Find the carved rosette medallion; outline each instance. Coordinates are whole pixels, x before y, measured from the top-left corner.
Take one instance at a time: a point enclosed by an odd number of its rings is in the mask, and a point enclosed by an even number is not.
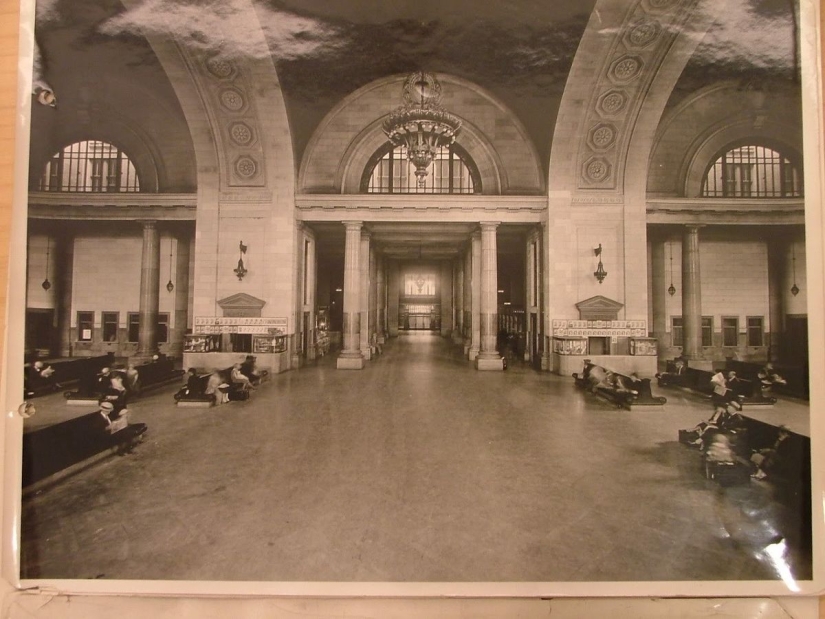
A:
[[[623,92],[619,90],[610,90],[603,94],[599,99],[597,105],[598,111],[603,115],[612,116],[621,113],[624,109],[627,103],[627,95]]]
[[[596,184],[605,182],[610,178],[612,167],[610,163],[603,157],[594,157],[585,162],[583,173],[584,177],[589,181]]]
[[[612,62],[609,72],[610,77],[616,82],[621,83],[627,83],[638,77],[642,70],[643,66],[643,62],[638,56],[623,56]]]
[[[649,10],[654,11],[660,11],[668,9],[679,2],[679,0],[646,0],[646,3]]]
[[[246,156],[241,156],[236,161],[234,167],[235,172],[241,179],[250,179],[256,176],[258,172],[258,164],[252,157]]]
[[[638,113],[648,85],[655,77],[657,68],[666,56],[670,45],[682,30],[686,12],[680,8],[695,4],[697,0],[632,0],[632,7],[617,30],[608,55],[608,61],[597,76],[583,126],[590,129],[580,137],[579,162],[579,188],[596,190],[619,189],[622,181],[620,171],[627,153],[628,141],[632,132],[634,117]]]
[[[595,150],[605,150],[612,146],[616,140],[617,132],[614,126],[604,123],[600,123],[593,127],[589,133],[589,142],[591,147]]]
[[[218,56],[214,56],[206,60],[206,67],[210,74],[219,79],[228,79],[234,76],[236,72],[234,65],[229,61]]]
[[[227,110],[233,112],[239,112],[245,107],[245,101],[243,95],[236,89],[231,88],[222,91],[220,94],[220,101],[222,106]]]
[[[229,130],[229,134],[232,141],[239,146],[248,146],[254,140],[254,134],[252,129],[244,122],[235,122],[230,125]]]
[[[661,31],[661,26],[659,22],[653,19],[643,18],[631,27],[628,31],[625,40],[629,47],[639,48],[643,48],[654,42],[658,37]]]

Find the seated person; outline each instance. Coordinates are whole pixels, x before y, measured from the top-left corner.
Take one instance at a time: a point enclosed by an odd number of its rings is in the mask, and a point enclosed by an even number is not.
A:
[[[228,402],[228,390],[230,385],[225,382],[218,371],[214,371],[210,376],[207,382],[207,385],[204,391],[204,394],[214,396],[216,405]]]
[[[230,381],[234,387],[238,387],[243,390],[254,390],[255,388],[248,377],[241,372],[241,363],[236,363],[231,370]]]
[[[111,371],[109,367],[103,367],[99,373],[96,378],[96,392],[100,394],[104,394],[110,388],[111,384]]]
[[[586,385],[592,393],[595,393],[598,388],[603,387],[612,389],[612,385],[609,383],[610,373],[603,367],[591,364],[587,373]]]
[[[726,385],[733,392],[736,397],[747,397],[748,393],[747,383],[739,379],[735,371],[729,371],[726,377]]]
[[[99,413],[100,417],[99,426],[101,430],[113,433],[117,431],[128,424],[128,411],[124,409],[116,411],[112,403],[103,400],[99,405]]]
[[[26,367],[24,376],[26,387],[27,395],[32,395],[35,390],[42,389],[48,387],[57,387],[52,377],[55,370],[50,366],[46,365],[41,361],[37,361]]]
[[[776,373],[773,367],[772,363],[768,362],[758,373],[757,375],[760,381],[763,392],[769,392],[775,384],[783,385],[788,384],[786,380]]]
[[[125,408],[127,401],[127,391],[122,378],[119,374],[111,374],[109,387],[101,393],[103,401],[112,403],[115,411],[119,411]]]
[[[255,384],[259,382],[261,377],[259,373],[257,373],[255,368],[256,360],[253,355],[247,355],[243,363],[240,364],[240,372],[249,379],[250,383]]]
[[[125,372],[125,382],[127,389],[130,393],[139,393],[140,389],[140,380],[139,373],[134,364],[129,364]]]
[[[681,357],[676,359],[674,363],[675,367],[674,372],[657,373],[655,376],[658,380],[659,385],[664,386],[668,384],[674,384],[678,385],[683,384],[687,376],[687,364]]]
[[[198,375],[195,368],[191,368],[187,371],[186,378],[186,383],[174,396],[176,401],[185,396],[196,397],[204,396],[206,386]]]
[[[710,381],[713,389],[712,400],[714,404],[720,404],[724,406],[730,405],[741,411],[742,406],[738,399],[737,395],[733,390],[728,387],[726,378],[722,370],[716,369]]]
[[[762,449],[753,453],[751,457],[751,461],[756,467],[756,471],[752,476],[754,479],[761,480],[779,471],[789,458],[788,450],[790,433],[785,426],[780,426],[779,429],[777,439],[772,447]]]
[[[621,404],[625,405],[629,405],[638,394],[638,390],[633,388],[628,379],[620,374],[613,372],[607,372],[606,386],[602,387],[611,390],[617,397]]]

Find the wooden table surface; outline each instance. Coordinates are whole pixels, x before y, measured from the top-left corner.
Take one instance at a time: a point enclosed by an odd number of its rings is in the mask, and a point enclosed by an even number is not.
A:
[[[5,308],[8,261],[8,242],[12,199],[15,117],[17,85],[17,54],[19,39],[18,29],[19,17],[19,5],[17,0],[0,0],[0,308]],[[825,595],[820,599],[819,610],[820,619],[825,619]],[[5,313],[0,313],[0,334],[4,328]],[[4,343],[0,339],[0,353]]]

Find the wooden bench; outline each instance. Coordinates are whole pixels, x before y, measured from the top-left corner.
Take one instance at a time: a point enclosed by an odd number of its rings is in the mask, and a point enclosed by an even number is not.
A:
[[[755,380],[739,377],[737,372],[736,381],[728,381],[728,386],[735,394],[738,398],[742,406],[771,406],[775,404],[777,399],[764,393],[758,380]]]
[[[179,380],[183,374],[183,370],[175,369],[173,358],[163,356],[156,360],[135,366],[138,373],[138,389],[127,392],[130,399],[140,396],[143,392],[163,386]],[[102,366],[95,370],[91,370],[82,375],[77,389],[73,391],[67,391],[63,394],[68,404],[75,406],[90,406],[98,402],[103,396],[98,385],[99,370],[106,366]],[[112,368],[111,372],[112,376],[119,375],[126,386],[126,369]]]
[[[85,375],[90,373],[94,375],[104,367],[112,365],[114,358],[113,353],[94,357],[81,357],[58,360],[44,364],[51,366],[55,372],[47,379],[26,380],[25,389],[25,398],[37,397],[53,393],[62,388],[78,383]]]
[[[640,379],[602,368],[605,373],[611,374],[618,378],[628,390],[620,390],[601,384],[593,385],[589,377],[590,368],[601,368],[591,363],[586,371],[589,376],[581,376],[577,373],[572,374],[577,386],[588,389],[617,406],[631,410],[633,406],[663,406],[668,400],[664,397],[652,395],[651,388],[651,380],[647,378]]]
[[[102,426],[100,413],[96,411],[85,415],[23,434],[22,484],[24,488],[71,469],[82,468],[98,456],[129,452],[141,439],[147,428],[143,423],[128,424],[124,429],[111,434]]]
[[[206,394],[205,391],[208,385],[209,379],[212,373],[207,372],[197,374],[198,387],[195,393],[188,392],[187,387],[189,385],[184,385],[174,396],[177,407],[212,407],[216,402],[216,396],[213,394]]]
[[[786,380],[786,385],[775,384],[770,388],[774,394],[785,395],[802,399],[809,399],[809,379],[807,369],[803,367],[776,366],[775,371]],[[749,380],[761,386],[758,374],[764,368],[764,363],[760,363],[732,360],[727,361],[725,371],[735,371],[741,378]],[[769,392],[764,396],[771,397]]]

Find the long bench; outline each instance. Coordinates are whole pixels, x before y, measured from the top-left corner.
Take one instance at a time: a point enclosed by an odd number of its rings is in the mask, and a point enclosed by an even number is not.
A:
[[[216,395],[204,393],[207,387],[209,379],[212,373],[204,372],[197,373],[198,383],[198,389],[196,393],[187,393],[187,389],[186,385],[174,395],[177,407],[209,407],[217,403]],[[230,386],[228,390],[230,399],[241,399],[239,394],[243,392],[241,384],[232,382],[231,377],[234,365],[217,371],[220,376],[222,381]],[[264,371],[254,384],[259,384],[267,379],[268,373]]]
[[[46,379],[38,378],[34,380],[27,378],[25,388],[26,392],[25,398],[37,397],[55,392],[62,388],[78,383],[85,375],[90,374],[94,375],[104,367],[113,365],[114,357],[113,353],[94,357],[80,357],[56,360],[45,365],[52,366],[54,373]]]
[[[805,399],[809,399],[809,377],[806,367],[775,366],[775,371],[786,380],[786,385],[774,384],[771,390],[777,394]],[[726,371],[735,371],[738,375],[760,385],[759,373],[764,367],[763,363],[741,361],[730,359],[725,366]]]
[[[579,387],[591,390],[595,394],[607,400],[618,407],[625,408],[631,411],[633,406],[662,406],[668,401],[665,397],[653,395],[651,391],[651,380],[647,378],[637,378],[602,368],[607,373],[615,376],[631,391],[616,389],[604,384],[593,385],[589,376],[573,373],[575,384]],[[589,374],[590,369],[602,367],[591,364],[585,373]]]
[[[173,359],[165,356],[155,360],[134,367],[138,373],[138,389],[127,392],[130,399],[137,397],[143,392],[163,386],[179,380],[184,370],[175,369]],[[64,393],[67,404],[77,406],[87,406],[96,404],[103,395],[99,389],[97,380],[99,374],[99,370],[87,373],[82,376],[77,389],[73,391],[68,391]],[[125,370],[112,368],[112,375],[121,375],[126,385]]]
[[[146,425],[141,423],[129,424],[123,429],[111,434],[101,426],[101,413],[93,412],[85,415],[23,434],[22,485],[25,488],[74,467],[81,467],[97,456],[118,453],[124,453],[132,449],[142,438],[147,429]]]

